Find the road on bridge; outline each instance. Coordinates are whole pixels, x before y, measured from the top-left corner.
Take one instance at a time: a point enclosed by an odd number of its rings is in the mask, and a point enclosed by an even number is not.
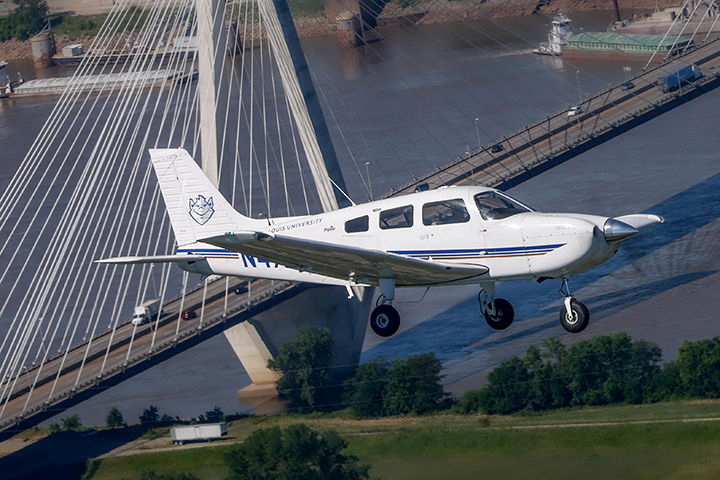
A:
[[[0,416],[2,420],[1,429],[25,412],[42,409],[43,405],[82,386],[92,384],[112,372],[116,372],[131,361],[147,357],[157,348],[202,330],[202,326],[210,321],[219,321],[227,311],[246,307],[250,299],[269,297],[276,288],[287,288],[287,282],[253,281],[248,292],[237,295],[233,292],[237,286],[248,282],[228,281],[228,294],[226,298],[226,280],[220,279],[208,284],[206,293],[201,285],[186,295],[183,303],[181,297],[171,301],[164,306],[160,319],[137,327],[128,320],[114,329],[101,333],[89,342],[84,342],[71,349],[65,354],[51,359],[41,367],[23,371],[19,378],[10,380],[12,394],[8,398],[5,389],[8,382],[2,383],[3,404]],[[183,310],[195,310],[198,316],[184,321],[180,315]],[[203,294],[207,300],[203,311],[202,306]]]

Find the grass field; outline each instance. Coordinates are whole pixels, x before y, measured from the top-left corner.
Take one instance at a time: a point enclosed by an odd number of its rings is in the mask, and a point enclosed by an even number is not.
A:
[[[316,417],[287,416],[275,417],[250,417],[233,423],[228,431],[233,441],[239,441],[258,428],[304,422],[318,429],[333,428],[342,433],[349,442],[349,452],[372,464],[372,477],[386,479],[471,479],[494,474],[504,478],[531,478],[535,480],[580,477],[584,479],[628,478],[649,479],[720,479],[720,421],[683,423],[628,424],[605,426],[518,429],[512,427],[585,423],[605,423],[720,417],[720,401],[692,401],[650,405],[576,409],[533,416],[488,417],[442,414],[425,417],[394,418],[362,421],[347,418],[343,415]],[[137,478],[141,470],[152,469],[159,473],[189,471],[204,479],[222,479],[226,472],[222,456],[230,446],[226,444],[189,450],[153,453],[105,459],[91,478],[101,480]]]

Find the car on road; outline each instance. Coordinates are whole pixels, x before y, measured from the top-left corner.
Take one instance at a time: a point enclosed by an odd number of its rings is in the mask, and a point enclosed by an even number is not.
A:
[[[572,116],[576,116],[582,114],[584,111],[582,107],[580,106],[574,106],[569,109],[568,114],[567,112],[568,117]]]
[[[235,287],[234,292],[238,295],[244,294],[248,292],[248,286],[247,282],[243,282]]]
[[[99,432],[95,429],[90,429],[86,430],[81,433],[81,437],[88,437],[96,435]]]
[[[503,146],[499,144],[496,144],[491,147],[491,152],[494,153],[498,153],[504,150],[504,148]]]
[[[621,85],[621,90],[623,91],[627,91],[635,87],[634,83],[632,82],[626,82]]]
[[[182,318],[186,320],[192,319],[197,317],[197,314],[195,310],[189,309],[182,312]]]

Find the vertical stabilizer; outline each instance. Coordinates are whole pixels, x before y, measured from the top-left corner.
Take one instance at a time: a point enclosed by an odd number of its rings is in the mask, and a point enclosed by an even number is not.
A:
[[[151,149],[150,154],[178,245],[183,246],[196,242],[199,238],[206,238],[230,232],[262,228],[264,222],[251,219],[239,214],[221,194],[185,149]]]

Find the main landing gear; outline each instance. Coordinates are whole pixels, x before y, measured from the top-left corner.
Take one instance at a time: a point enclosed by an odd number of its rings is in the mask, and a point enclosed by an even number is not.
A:
[[[509,327],[512,323],[514,319],[514,310],[511,304],[506,300],[494,297],[495,291],[494,285],[482,285],[482,289],[478,295],[478,300],[480,304],[480,309],[484,316],[488,325],[495,330],[503,330]],[[567,279],[563,279],[560,291],[564,296],[564,304],[559,317],[562,327],[567,331],[571,333],[578,333],[582,331],[587,327],[590,317],[587,307],[572,296]]]
[[[478,295],[478,300],[480,304],[480,309],[484,316],[488,325],[495,330],[503,330],[509,327],[512,323],[514,319],[514,310],[510,302],[504,299],[494,297],[495,290],[493,285],[484,286]]]
[[[377,301],[377,306],[372,312],[370,318],[370,324],[373,332],[382,337],[389,337],[396,333],[400,325],[400,316],[396,309],[391,305],[394,299],[395,287],[395,283],[394,279],[380,279],[380,290],[381,294]]]
[[[565,330],[571,333],[578,333],[584,330],[587,326],[589,322],[590,316],[588,309],[584,304],[578,301],[572,296],[567,279],[563,279],[560,291],[564,296],[564,304],[561,310],[559,318],[561,324]]]

